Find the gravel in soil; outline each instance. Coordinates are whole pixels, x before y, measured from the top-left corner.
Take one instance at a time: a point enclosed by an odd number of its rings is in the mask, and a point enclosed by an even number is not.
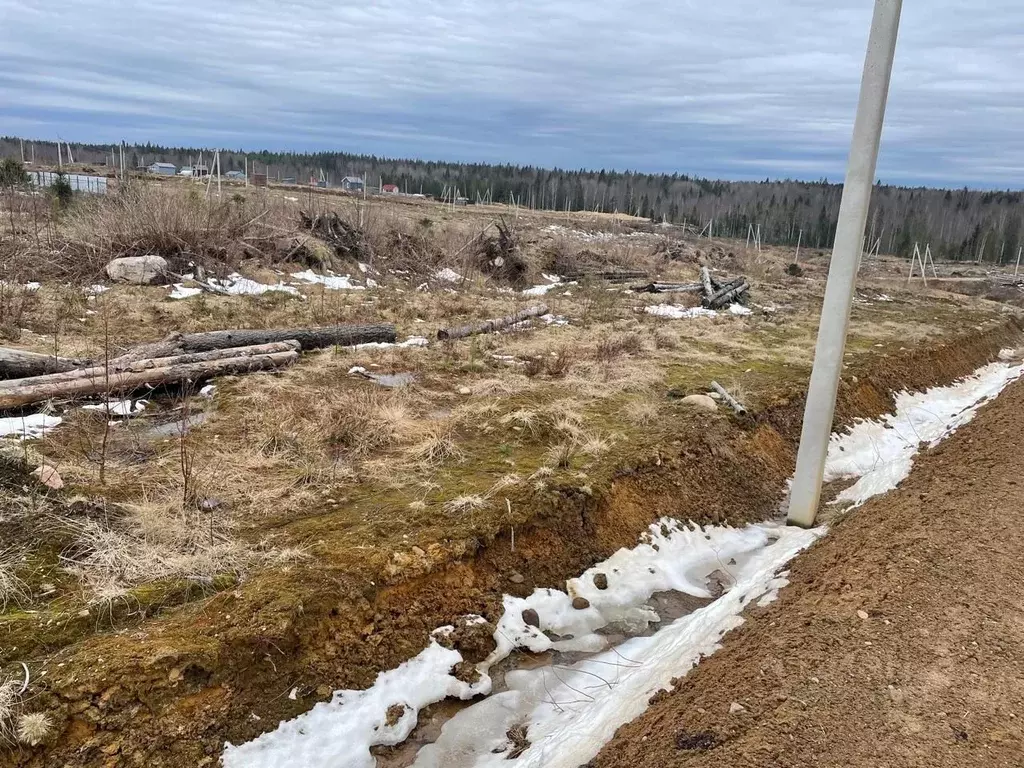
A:
[[[657,694],[646,714],[621,729],[590,766],[597,768],[824,766],[1007,767],[1024,765],[1024,584],[1019,557],[1024,548],[1024,480],[1020,480],[1019,436],[1024,428],[1024,384],[1016,383],[943,445],[919,458],[909,479],[897,490],[841,518],[830,535],[794,562],[789,582],[774,605],[753,611],[744,625],[729,635],[722,649],[676,683],[674,691]]]

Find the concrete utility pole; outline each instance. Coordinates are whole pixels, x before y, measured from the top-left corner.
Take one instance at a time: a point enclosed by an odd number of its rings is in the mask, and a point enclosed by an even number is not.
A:
[[[813,368],[810,380],[795,474],[788,510],[788,519],[791,524],[807,527],[813,526],[816,517],[830,438],[850,316],[860,259],[860,244],[865,230],[897,40],[903,0],[876,0],[868,44],[846,178],[822,311]]]

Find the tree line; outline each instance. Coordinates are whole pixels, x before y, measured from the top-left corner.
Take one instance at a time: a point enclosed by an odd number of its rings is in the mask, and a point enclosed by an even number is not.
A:
[[[366,176],[368,185],[396,184],[402,192],[438,197],[456,192],[471,202],[492,201],[548,210],[626,212],[655,221],[689,225],[699,230],[710,226],[716,236],[744,238],[759,226],[763,243],[828,249],[833,242],[843,185],[827,181],[771,180],[744,182],[714,180],[679,174],[650,174],[610,170],[586,170],[397,159],[340,152],[311,153],[221,150],[222,171],[256,169],[274,179],[294,178],[300,184],[324,174],[335,185],[344,176]],[[881,252],[908,256],[915,242],[930,243],[935,256],[961,260],[1013,261],[1024,242],[1024,216],[1021,191],[916,188],[879,184],[874,189],[866,234],[867,248],[877,244]],[[147,144],[125,146],[126,161],[132,168],[161,160],[180,166],[198,162],[201,152],[209,165],[212,150]],[[4,137],[0,139],[0,156],[19,157],[24,145],[39,163],[56,164],[57,144]],[[76,161],[101,166],[110,163],[110,145],[70,144]]]

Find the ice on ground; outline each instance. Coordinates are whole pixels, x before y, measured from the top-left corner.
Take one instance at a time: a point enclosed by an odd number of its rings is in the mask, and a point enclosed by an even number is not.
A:
[[[174,284],[168,298],[174,300],[186,299],[202,293],[202,289],[195,287],[187,287],[182,284]]]
[[[687,307],[679,305],[660,304],[647,306],[643,309],[647,314],[670,319],[690,319],[702,317],[707,317],[711,318],[718,317],[720,311],[699,307]],[[725,311],[729,314],[739,316],[752,315],[752,310],[739,304],[732,304]]]
[[[37,438],[60,425],[63,420],[59,417],[47,415],[40,413],[23,416],[0,418],[0,437],[15,436],[21,439]]]
[[[328,289],[335,290],[366,290],[365,286],[358,285],[352,282],[349,275],[342,276],[326,275],[321,275],[316,273],[311,270],[307,270],[302,272],[292,274],[293,278],[312,284],[319,284]]]
[[[99,295],[111,289],[109,287],[101,284],[95,284],[85,288],[84,291],[85,293],[93,295]]]
[[[199,396],[205,398],[212,398],[216,394],[217,390],[217,385],[213,384],[207,384],[201,388],[199,392]]]
[[[896,397],[896,412],[877,419],[857,422],[848,432],[832,434],[825,471],[825,481],[858,478],[857,482],[839,494],[833,503],[859,506],[872,497],[893,489],[908,476],[913,465],[913,459],[922,444],[932,448],[961,426],[972,420],[980,405],[999,394],[1004,387],[1024,374],[1024,365],[1010,366],[1004,363],[992,363],[953,385],[935,388],[919,393],[902,393]]]
[[[435,272],[435,278],[446,282],[454,283],[460,281],[463,279],[462,275],[447,267]]]
[[[144,411],[149,403],[149,401],[144,399],[135,400],[127,399],[122,400],[110,400],[106,403],[82,405],[83,410],[91,410],[108,412],[110,416],[125,417],[129,417],[135,415]]]

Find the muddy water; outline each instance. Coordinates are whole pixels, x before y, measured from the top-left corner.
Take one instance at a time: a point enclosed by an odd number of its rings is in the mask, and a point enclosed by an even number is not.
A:
[[[617,647],[631,638],[652,636],[661,628],[710,604],[714,600],[696,597],[678,591],[666,591],[653,594],[646,604],[660,615],[661,621],[647,625],[643,631],[630,631],[629,627],[611,624],[595,632],[605,637],[608,642],[607,648],[600,652],[567,652],[552,650],[538,654],[515,651],[508,658],[491,668],[490,673],[493,682],[492,695],[508,690],[504,677],[510,672],[571,665]],[[477,702],[480,698],[467,701],[449,699],[427,707],[420,712],[417,726],[406,741],[395,747],[374,747],[370,750],[376,756],[377,768],[409,768],[414,765],[419,752],[424,746],[434,743],[440,736],[443,726],[460,712]]]

